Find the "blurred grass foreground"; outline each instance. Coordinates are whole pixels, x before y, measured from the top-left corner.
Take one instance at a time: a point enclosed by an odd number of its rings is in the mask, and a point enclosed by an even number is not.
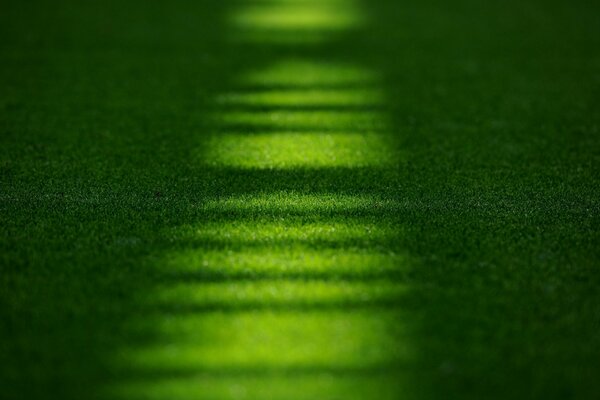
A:
[[[600,130],[600,3],[589,1],[473,1],[324,0],[138,1],[6,1],[0,5],[0,399],[196,399],[331,399],[596,399],[600,397]]]

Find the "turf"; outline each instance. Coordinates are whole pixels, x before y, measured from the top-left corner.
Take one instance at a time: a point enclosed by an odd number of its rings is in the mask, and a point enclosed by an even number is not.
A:
[[[600,394],[599,196],[600,192],[600,10],[595,1],[418,1],[379,0],[117,1],[35,1],[3,1],[0,27],[0,398],[14,399],[596,399]]]

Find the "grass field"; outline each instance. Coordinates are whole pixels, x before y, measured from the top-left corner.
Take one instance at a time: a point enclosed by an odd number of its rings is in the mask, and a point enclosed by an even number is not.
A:
[[[592,0],[558,1],[239,0],[225,1],[8,1],[0,4],[0,399],[299,399],[598,399],[600,392],[600,5]]]

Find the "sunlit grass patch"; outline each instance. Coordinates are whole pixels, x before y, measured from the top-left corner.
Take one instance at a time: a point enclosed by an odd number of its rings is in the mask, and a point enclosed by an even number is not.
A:
[[[388,251],[373,251],[369,249],[324,249],[316,250],[300,246],[276,250],[269,248],[255,248],[233,251],[220,251],[200,249],[184,249],[166,254],[160,263],[162,273],[172,279],[194,277],[209,281],[241,278],[251,280],[275,277],[305,279],[364,279],[373,277],[378,278],[401,275],[408,270],[409,261],[406,255]]]
[[[300,219],[288,218],[278,218],[278,222],[268,218],[264,222],[253,220],[241,220],[225,221],[221,220],[195,225],[182,226],[172,231],[171,235],[174,241],[190,245],[194,244],[230,250],[242,249],[246,247],[267,246],[274,248],[292,248],[299,245],[308,246],[315,249],[326,248],[367,248],[388,250],[390,243],[399,237],[399,232],[393,221],[379,221],[379,218],[347,218],[340,220],[309,221]]]
[[[314,89],[320,87],[356,87],[373,85],[379,81],[379,77],[371,70],[350,64],[336,63],[292,58],[273,63],[269,67],[252,71],[242,74],[237,83],[243,86],[256,86],[268,88],[285,86],[309,88]]]
[[[397,310],[382,309],[368,310],[339,309],[324,311],[284,311],[275,313],[265,310],[253,310],[238,312],[215,312],[199,314],[168,314],[132,321],[132,327],[139,323],[138,330],[151,323],[156,334],[156,341],[152,344],[124,349],[113,358],[113,363],[124,379],[109,389],[116,398],[172,399],[212,398],[217,399],[307,399],[320,398],[324,393],[346,399],[363,399],[374,395],[383,399],[396,399],[401,382],[405,379],[400,368],[413,357],[410,346],[403,340],[407,335],[405,323]],[[132,378],[127,371],[135,371]]]
[[[245,91],[228,93],[221,95],[217,98],[217,104],[234,108],[236,107],[295,107],[299,108],[304,107],[310,107],[314,108],[321,107],[372,107],[382,105],[382,96],[380,91],[374,89],[340,88],[335,89],[331,88],[319,89],[321,88],[307,88],[297,89],[275,89],[256,91]]]
[[[264,369],[323,368],[327,369],[366,368],[392,364],[406,359],[411,354],[408,345],[402,339],[405,335],[405,326],[397,310],[385,309],[346,309],[342,306],[337,310],[306,310],[273,312],[268,310],[220,311],[199,313],[175,312],[155,316],[147,315],[138,321],[131,321],[132,329],[142,329],[151,322],[156,339],[154,343],[132,346],[119,353],[115,359],[116,367],[133,368],[139,371],[179,371],[198,372],[225,369]]]
[[[253,168],[331,167],[356,167],[389,165],[396,160],[397,156],[388,137],[377,133],[347,133],[325,132],[320,133],[300,132],[276,132],[272,133],[242,134],[231,133],[211,136],[203,150],[203,162],[214,165],[218,165]]]
[[[261,371],[249,370],[219,371],[215,373],[177,374],[128,381],[111,389],[111,396],[121,399],[134,400],[142,399],[147,400],[194,400],[203,399],[226,400],[254,400],[258,399],[281,400],[307,400],[322,399],[325,392],[332,399],[357,400],[373,398],[380,400],[397,400],[399,391],[406,394],[406,382],[410,379],[396,369],[370,368],[350,370],[339,370],[312,368],[290,371]]]
[[[363,21],[363,16],[358,12],[355,2],[351,0],[343,1],[272,1],[251,3],[237,11],[232,17],[232,25],[243,30],[269,30],[274,31],[307,30],[339,31],[360,25]]]
[[[300,110],[290,107],[291,108],[272,111],[231,111],[216,113],[213,118],[222,128],[233,130],[246,130],[252,132],[259,132],[263,130],[296,131],[336,131],[345,130],[357,132],[374,131],[382,131],[386,129],[388,120],[383,113],[376,111],[354,110]]]
[[[295,215],[316,214],[324,214],[335,215],[339,213],[350,215],[372,214],[374,212],[394,212],[399,205],[396,200],[385,198],[380,196],[359,194],[355,195],[339,194],[305,194],[297,192],[283,191],[270,193],[246,194],[224,197],[217,199],[210,199],[202,203],[201,207],[208,212],[240,213],[251,212],[260,213],[264,212],[274,214],[279,213],[284,215],[290,213]]]
[[[291,308],[307,308],[356,307],[378,305],[390,305],[398,301],[407,290],[406,285],[386,279],[364,281],[358,281],[288,280],[274,279],[256,281],[238,280],[215,282],[182,282],[160,285],[148,300],[148,304],[169,310],[218,310],[264,308],[272,310]]]

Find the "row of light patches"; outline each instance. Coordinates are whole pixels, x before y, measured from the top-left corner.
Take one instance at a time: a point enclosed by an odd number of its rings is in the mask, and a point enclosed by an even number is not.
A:
[[[296,46],[310,46],[329,41],[335,36],[359,27],[364,23],[357,0],[256,0],[239,2],[239,7],[231,16],[231,24],[232,40],[238,42],[265,43],[272,44],[284,44]]]
[[[275,168],[359,167],[388,165],[392,160],[386,129],[385,116],[382,112],[382,96],[377,86],[377,78],[368,71],[349,65],[295,59],[278,62],[262,71],[252,72],[240,78],[236,91],[223,94],[216,99],[220,111],[215,117],[223,130],[210,138],[203,159],[213,165],[230,167]]]
[[[384,218],[398,207],[395,202],[378,195],[307,191],[301,188],[228,194],[201,202],[205,222],[178,227],[170,234],[178,244],[160,262],[166,277],[162,286],[141,301],[153,310],[131,324],[134,330],[153,332],[153,340],[120,353],[115,363],[138,373],[113,392],[124,399],[304,399],[327,398],[362,399],[396,399],[402,386],[395,368],[410,357],[409,347],[400,345],[405,327],[397,305],[408,289],[392,277],[402,274],[408,260],[395,250],[400,233],[394,223]],[[386,134],[386,124],[377,74],[355,66],[318,60],[292,59],[276,61],[264,69],[241,73],[232,90],[217,97],[215,118],[220,129],[208,138],[197,160],[213,168],[268,171],[312,170],[316,180],[321,172],[332,169],[384,168],[395,161]],[[285,0],[245,2],[232,18],[232,29],[240,41],[281,40],[316,44],[331,34],[355,27],[360,21],[355,2],[348,0]]]

